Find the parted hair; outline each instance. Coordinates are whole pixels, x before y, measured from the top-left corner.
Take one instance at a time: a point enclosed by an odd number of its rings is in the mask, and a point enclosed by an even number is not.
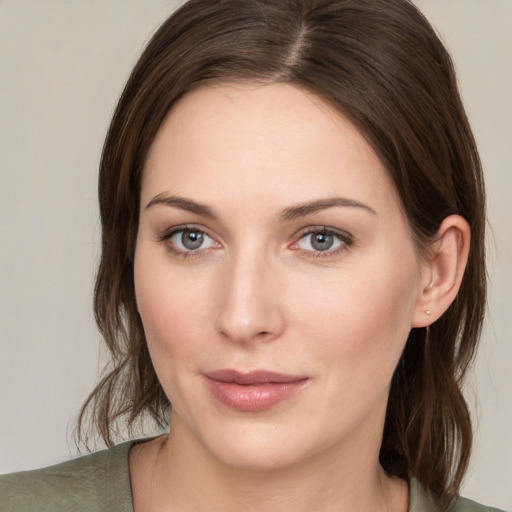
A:
[[[472,434],[470,415],[461,390],[464,377],[474,355],[482,326],[486,295],[486,276],[484,252],[485,199],[481,166],[476,146],[459,94],[451,58],[432,26],[409,0],[190,0],[172,14],[149,41],[131,74],[118,103],[104,145],[99,172],[99,200],[102,232],[101,255],[95,289],[94,307],[96,320],[112,359],[81,411],[78,420],[78,439],[85,442],[92,428],[111,446],[121,426],[132,428],[149,415],[160,425],[167,423],[171,405],[154,372],[135,298],[133,268],[138,221],[140,184],[147,153],[165,116],[179,99],[195,88],[218,82],[288,83],[318,95],[354,124],[383,162],[397,190],[411,233],[420,252],[428,250],[443,219],[452,214],[462,215],[472,228],[469,259],[458,296],[443,316],[429,328],[412,328],[392,381],[379,460],[388,474],[418,479],[429,492],[444,501],[457,494],[471,454]]]

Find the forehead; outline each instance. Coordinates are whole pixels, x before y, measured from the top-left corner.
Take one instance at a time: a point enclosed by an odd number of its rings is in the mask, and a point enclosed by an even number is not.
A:
[[[275,83],[262,85],[240,84],[210,85],[197,89],[183,97],[166,117],[150,149],[144,170],[142,195],[165,192],[157,188],[170,188],[173,193],[205,194],[210,201],[214,194],[225,196],[231,190],[250,199],[258,195],[277,196],[281,192],[291,200],[306,201],[313,195],[351,195],[355,201],[372,190],[394,197],[394,190],[384,166],[360,132],[340,113],[316,95],[288,84]]]

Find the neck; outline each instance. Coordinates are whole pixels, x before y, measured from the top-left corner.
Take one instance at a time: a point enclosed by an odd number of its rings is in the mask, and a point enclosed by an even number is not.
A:
[[[262,470],[235,467],[224,464],[205,450],[179,421],[173,421],[169,437],[155,440],[151,454],[146,457],[148,463],[152,460],[152,469],[146,468],[145,475],[151,475],[149,493],[154,504],[160,504],[158,510],[181,510],[186,511],[207,510],[228,512],[241,510],[270,512],[288,510],[296,512],[367,511],[406,511],[408,499],[407,484],[399,479],[387,477],[378,462],[380,439],[365,440],[365,446],[348,439],[344,446],[335,446],[292,465]],[[146,510],[143,506],[135,508],[136,512]]]

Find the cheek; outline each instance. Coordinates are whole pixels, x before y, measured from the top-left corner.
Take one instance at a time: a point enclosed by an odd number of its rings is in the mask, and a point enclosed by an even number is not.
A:
[[[165,374],[170,374],[169,365],[176,363],[176,348],[180,346],[185,349],[191,345],[182,341],[183,333],[189,333],[197,330],[200,323],[197,314],[190,314],[194,310],[191,305],[187,286],[168,273],[168,262],[153,250],[149,249],[142,241],[137,247],[135,258],[134,272],[135,290],[138,310],[142,319],[145,334],[150,354],[152,358],[156,373],[161,381],[166,379]]]
[[[196,286],[192,289],[177,278],[172,278],[165,274],[160,275],[153,267],[150,272],[142,271],[136,275],[135,281],[137,302],[139,311],[142,318],[147,340],[150,347],[157,346],[159,350],[173,351],[173,345],[178,345],[183,348],[189,346],[191,341],[201,339],[198,335],[203,328],[207,312],[202,309],[197,297],[203,297],[207,292],[204,286]]]
[[[156,245],[146,233],[139,236],[135,255],[134,270],[135,292],[139,311],[141,315],[148,338],[158,337],[167,332],[174,331],[180,324],[188,328],[182,332],[198,329],[201,323],[201,317],[205,314],[198,306],[197,298],[208,294],[208,282],[193,272],[184,272],[177,266],[172,265],[164,248]]]
[[[368,265],[363,271],[352,268],[325,283],[318,281],[313,289],[309,283],[310,293],[302,295],[293,306],[295,322],[298,334],[316,342],[309,344],[309,348],[318,353],[318,358],[329,364],[335,364],[342,370],[339,374],[351,378],[362,386],[377,379],[390,379],[399,359],[411,328],[411,321],[416,300],[416,284],[418,277],[418,268],[414,260],[400,268],[400,273],[396,272],[394,265]]]
[[[174,409],[182,409],[180,398],[184,392],[180,385],[180,377],[183,372],[193,373],[195,369],[193,355],[198,352],[197,342],[205,337],[198,332],[201,323],[197,316],[188,314],[193,310],[186,297],[176,291],[176,284],[163,276],[159,276],[153,267],[153,272],[147,272],[143,269],[137,273],[135,281],[138,306],[142,320],[146,339],[149,352],[155,372],[163,389]]]
[[[212,328],[213,324],[215,300],[215,284],[204,269],[195,271],[189,269],[185,272],[179,266],[170,264],[168,258],[153,247],[140,243],[136,253],[134,271],[135,286],[138,308],[142,321],[149,351],[156,374],[166,394],[176,410],[186,410],[186,401],[193,400],[193,388],[189,388],[190,379],[199,375],[201,370],[217,357]]]

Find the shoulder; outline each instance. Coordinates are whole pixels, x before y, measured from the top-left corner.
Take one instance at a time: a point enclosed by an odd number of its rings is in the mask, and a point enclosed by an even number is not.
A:
[[[93,512],[103,510],[114,512],[132,512],[128,462],[128,453],[132,444],[131,442],[118,445],[111,449],[98,452],[56,465],[41,469],[16,473],[0,476],[0,511],[5,512],[41,512],[61,510],[71,510],[75,512]]]
[[[482,505],[471,500],[458,496],[453,499],[447,508],[441,507],[437,501],[430,496],[416,479],[412,478],[409,483],[410,491],[410,503],[409,512],[504,512],[498,509]]]
[[[448,512],[504,512],[499,509],[483,505],[468,499],[461,497],[456,497],[453,501],[448,509]]]

